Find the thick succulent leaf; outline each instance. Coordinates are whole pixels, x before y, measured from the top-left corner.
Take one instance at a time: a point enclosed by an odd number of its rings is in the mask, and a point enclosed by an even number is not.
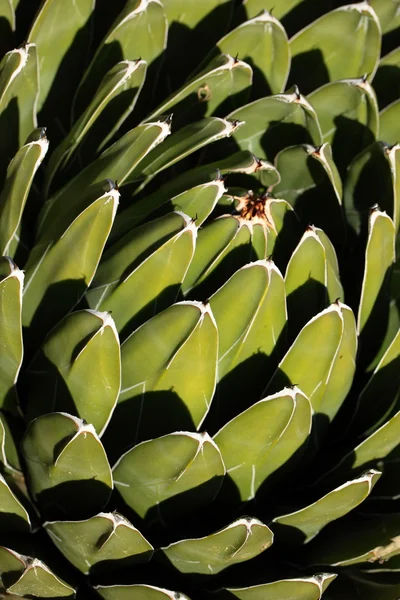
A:
[[[302,2],[304,0],[276,0],[273,10],[274,15],[280,20],[286,14],[293,8]],[[243,4],[245,8],[247,16],[249,19],[254,17],[260,14],[265,8],[265,0],[243,0]]]
[[[263,353],[268,357],[273,353],[276,343],[283,331],[286,324],[285,290],[282,275],[272,261],[263,260],[244,266],[233,275],[223,287],[210,297],[210,303],[219,332],[218,376],[220,380],[239,365],[257,353]],[[257,377],[256,372],[252,369],[253,376]]]
[[[185,539],[171,544],[161,549],[174,567],[182,573],[197,573],[205,575],[213,575],[231,566],[255,558],[273,544],[273,535],[270,529],[259,520],[248,517],[235,521],[223,529],[205,537],[194,539]]]
[[[298,84],[303,93],[307,93],[328,82],[348,78],[362,77],[366,72],[370,81],[373,77],[380,57],[381,31],[379,21],[373,9],[367,2],[363,1],[338,8],[324,15],[296,34],[290,41],[290,46],[292,57],[291,73],[289,81]]]
[[[15,443],[8,423],[5,416],[0,413],[0,462],[3,466],[3,472],[13,474],[20,472],[21,468],[17,448]]]
[[[329,83],[309,94],[308,100],[316,112],[321,129],[324,142],[329,142],[332,146],[333,155],[340,172],[343,173],[353,158],[366,147],[378,138],[379,132],[379,124],[378,105],[374,90],[368,80],[363,77],[358,79],[347,79]]]
[[[222,139],[232,136],[237,129],[242,125],[242,122],[237,120],[234,121],[215,117],[209,117],[190,124],[171,135],[163,144],[156,148],[144,158],[139,167],[133,170],[128,178],[128,182],[143,178],[145,180],[138,189],[140,191],[148,182],[152,178],[157,174],[198,150],[210,144]]]
[[[78,569],[85,574],[89,574],[93,566],[97,564],[101,569],[103,561],[108,561],[107,565],[116,564],[121,560],[128,561],[132,564],[148,559],[153,550],[152,546],[134,526],[123,516],[115,512],[113,513],[102,513],[83,521],[61,521],[45,522],[44,527],[54,543],[67,559]]]
[[[322,573],[309,577],[305,577],[301,579],[289,579],[243,588],[231,588],[227,590],[232,596],[241,600],[263,600],[267,598],[271,600],[320,600],[322,595],[329,585],[337,576],[336,574]]]
[[[312,539],[327,525],[331,522],[344,516],[353,510],[367,498],[381,475],[380,471],[370,470],[365,473],[359,478],[349,481],[330,492],[310,505],[291,513],[274,518],[271,525],[277,536],[281,534],[285,537],[288,528],[289,537],[292,528],[301,533],[302,543],[307,543]]]
[[[177,113],[177,117],[174,121],[174,126],[203,117],[225,113],[230,109],[235,108],[245,100],[252,83],[252,68],[247,63],[232,57],[228,52],[215,57],[205,68],[159,106],[150,115],[146,117],[146,121],[154,119],[171,112]]]
[[[378,64],[378,68],[373,81],[373,85],[378,98],[380,109],[397,100],[400,94],[400,46],[391,52],[382,57]]]
[[[29,532],[31,525],[29,515],[21,503],[11,489],[0,472],[0,521],[2,529],[2,532],[10,530],[14,533]]]
[[[57,80],[58,96],[57,101],[62,101],[63,94],[71,84],[71,79],[62,86],[62,80],[56,78],[66,56],[77,42],[80,47],[75,50],[75,60],[68,65],[73,72],[73,67],[78,68],[82,59],[78,57],[80,53],[85,51],[88,40],[88,31],[82,36],[92,13],[94,5],[93,0],[67,0],[60,4],[57,0],[45,0],[42,5],[31,27],[28,37],[28,41],[36,44],[39,56],[40,88],[38,103],[38,111],[42,108],[53,89],[53,85]]]
[[[400,27],[400,4],[399,0],[394,0],[391,2],[387,2],[387,0],[370,0],[370,4],[378,16],[383,34],[387,33],[399,27]]]
[[[35,341],[42,339],[49,329],[74,307],[92,281],[115,216],[119,195],[114,189],[108,194],[104,194],[81,213],[57,240],[37,244],[33,249],[26,265],[26,272],[22,318],[23,326],[30,327],[30,334]]]
[[[99,46],[93,58],[82,79],[76,95],[73,109],[75,118],[89,105],[106,73],[115,66],[118,61],[143,59],[149,65],[162,53],[166,45],[167,37],[167,25],[163,6],[159,0],[127,0],[123,9]]]
[[[13,550],[4,547],[0,547],[0,571],[2,575],[7,574],[8,583],[5,591],[10,598],[30,598],[34,597],[43,598],[71,598],[75,597],[75,590],[57,576],[40,560],[22,555]]]
[[[0,47],[0,56],[2,56],[9,50],[14,46],[14,34],[16,22],[15,21],[15,12],[12,0],[1,0],[0,3],[1,32]]]
[[[277,18],[265,10],[260,10],[260,14],[241,24],[222,38],[216,45],[213,55],[219,52],[239,57],[253,67],[253,77],[252,92],[253,96],[258,97],[281,93],[285,88],[290,66],[290,51],[286,32]]]
[[[220,199],[227,190],[224,185],[224,179],[216,173],[217,177],[208,182],[197,185],[172,196],[165,195],[159,190],[154,194],[145,197],[134,203],[124,211],[117,215],[111,238],[114,239],[134,228],[152,214],[163,214],[171,210],[180,211],[194,219],[197,226],[199,228],[211,213]]]
[[[244,121],[244,125],[232,136],[240,149],[250,151],[256,155],[272,160],[279,151],[289,145],[305,143],[312,143],[318,146],[322,143],[321,133],[315,112],[306,99],[297,90],[293,92],[259,99],[230,113],[228,119]]]
[[[53,235],[54,221],[60,228],[60,220],[64,228],[71,222],[71,213],[75,216],[86,207],[87,198],[92,186],[106,180],[111,172],[115,180],[121,185],[126,181],[130,174],[144,158],[157,144],[161,143],[170,132],[170,125],[168,120],[164,122],[146,123],[135,128],[124,135],[68,183],[64,187],[45,203],[39,218],[38,236],[48,236],[50,231]]]
[[[22,294],[24,278],[24,273],[7,257],[0,257],[0,337],[2,341],[2,348],[0,366],[0,407],[15,413],[16,405],[15,386],[21,366],[23,357],[23,347],[21,313],[22,309]]]
[[[298,385],[303,392],[307,395],[315,412],[321,412],[321,404],[332,367],[342,340],[344,326],[343,322],[342,305],[339,303],[335,303],[314,317],[305,325],[279,364],[277,369],[266,389],[269,393],[273,393],[287,385]]]
[[[326,284],[329,300],[332,302],[338,298],[343,299],[344,297],[344,293],[340,278],[339,265],[335,249],[329,238],[323,230],[315,227],[313,228],[317,236],[324,247],[327,261]]]
[[[281,180],[272,188],[275,195],[286,200],[292,205],[304,226],[306,227],[311,223],[323,229],[335,245],[343,246],[344,230],[344,224],[341,206],[342,200],[342,183],[336,166],[333,160],[331,148],[328,142],[319,147],[308,145],[289,146],[279,152],[275,159],[275,165],[281,176]]]
[[[8,167],[4,186],[0,195],[0,254],[13,257],[17,248],[22,216],[35,174],[47,153],[49,143],[45,135],[45,129],[41,128],[35,131],[30,137],[26,144],[20,148]]]
[[[135,585],[117,585],[106,587],[108,586],[95,586],[95,590],[106,600],[190,600],[186,595],[153,586],[141,584],[137,584]]]
[[[373,210],[370,215],[368,239],[365,254],[365,262],[360,301],[357,319],[357,329],[364,358],[368,363],[373,358],[386,331],[389,299],[389,277],[395,258],[395,229],[393,221],[387,214],[378,210]],[[380,315],[379,327],[376,324],[376,314]]]
[[[149,223],[126,235],[106,253],[98,270],[91,289],[86,296],[86,300],[93,309],[112,312],[115,316],[115,325],[124,338],[145,321],[175,302],[179,293],[181,282],[184,278],[194,253],[197,233],[196,225],[184,214],[174,212]]]
[[[90,147],[90,155],[101,150],[113,136],[133,109],[144,82],[147,66],[145,61],[139,59],[135,61],[121,61],[111,68],[106,74],[88,107],[77,120],[69,132],[52,154],[46,170],[46,181],[49,188],[57,170],[66,168],[68,164],[73,158],[79,147],[80,149],[80,158],[82,162],[82,143],[85,151],[85,144]]]
[[[0,144],[1,176],[5,173],[5,169],[11,159],[25,142],[32,131],[37,125],[36,114],[36,104],[39,84],[36,46],[32,44],[27,44],[20,48],[7,53],[0,64],[0,123],[3,133]]]
[[[400,553],[400,538],[398,534],[400,524],[399,515],[395,514],[366,515],[358,514],[343,519],[326,528],[307,548],[305,559],[307,563],[337,566],[347,566],[370,562],[369,569],[373,567],[373,563],[383,562]],[[368,568],[366,563],[363,568]]]
[[[397,100],[383,109],[379,116],[380,120],[380,139],[384,140],[385,143],[395,146],[400,138],[400,126],[398,125],[400,117],[400,100]]]
[[[30,423],[22,442],[22,452],[28,468],[31,494],[46,513],[56,511],[74,518],[76,513],[82,518],[87,518],[87,511],[91,514],[101,509],[107,501],[113,488],[112,473],[104,449],[92,425],[85,424],[82,420],[65,413],[51,413],[39,417]]]
[[[122,388],[114,416],[106,433],[107,446],[118,449],[117,457],[134,443],[181,429],[199,428],[207,413],[214,394],[216,382],[218,347],[218,335],[214,319],[209,306],[198,302],[181,302],[170,307],[145,323],[129,336],[121,346],[122,360]],[[160,420],[160,409],[163,415]]]
[[[117,401],[120,389],[121,371],[120,349],[118,334],[113,320],[109,314],[87,310],[82,310],[67,315],[49,334],[24,375],[24,386],[27,391],[28,403],[24,408],[29,421],[45,413],[65,411],[75,415],[92,424],[100,436],[108,423]]]
[[[305,443],[311,431],[312,413],[310,402],[300,389],[294,387],[285,389],[256,403],[224,426],[214,437],[215,441],[220,449],[228,474],[235,483],[239,490],[241,498],[245,501],[254,498],[258,489],[267,479],[274,472],[285,464]],[[263,428],[259,426],[260,422],[264,423]]]
[[[206,433],[202,434],[186,432],[177,432],[139,444],[124,454],[113,468],[113,474],[115,486],[127,504],[143,518],[152,509],[156,510],[158,515],[163,514],[163,503],[176,497],[182,496],[182,506],[180,510],[194,510],[203,504],[211,501],[219,490],[225,471],[225,467],[218,447]]]

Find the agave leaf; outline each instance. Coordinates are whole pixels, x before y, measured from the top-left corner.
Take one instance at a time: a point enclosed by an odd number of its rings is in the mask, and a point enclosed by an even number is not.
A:
[[[7,421],[4,415],[0,413],[0,461],[4,468],[4,472],[13,474],[16,472],[20,472],[21,468],[17,448],[15,444]]]
[[[231,136],[243,123],[239,121],[232,121],[225,119],[214,117],[209,117],[190,124],[171,135],[160,147],[156,148],[146,157],[143,160],[139,167],[131,172],[127,182],[131,182],[143,178],[144,182],[139,187],[137,191],[141,191],[154,176],[179,161],[205,146],[217,141]]]
[[[255,404],[226,424],[213,438],[220,449],[228,474],[238,487],[242,501],[252,500],[260,486],[266,482],[268,477],[287,462],[303,445],[311,432],[312,412],[310,403],[306,396],[297,387],[283,389],[278,393],[267,397]],[[260,422],[264,422],[264,427],[259,427]]]
[[[106,253],[98,270],[90,291],[85,295],[89,306],[98,310],[105,310],[115,314],[115,323],[118,330],[124,338],[145,321],[175,302],[179,293],[181,282],[185,275],[194,254],[197,231],[195,223],[182,213],[172,213],[146,224],[135,232],[126,234],[121,240]]]
[[[25,373],[24,380],[25,389],[29,390],[28,401],[25,412],[29,421],[42,414],[62,411],[74,414],[93,425],[97,433],[101,435],[108,423],[117,401],[120,389],[121,373],[120,351],[118,334],[113,320],[109,314],[94,311],[82,310],[67,315],[50,333]]]
[[[113,136],[133,109],[144,82],[147,66],[145,61],[139,59],[135,61],[122,61],[113,66],[106,74],[88,107],[77,120],[69,132],[52,154],[46,170],[46,187],[49,189],[57,170],[64,170],[76,154],[78,148],[86,143],[91,146],[91,156],[102,149]],[[79,157],[82,161],[82,151]]]
[[[368,239],[365,255],[365,262],[360,301],[357,318],[357,330],[365,361],[370,361],[378,350],[386,330],[388,316],[389,294],[389,279],[392,266],[395,260],[395,229],[393,221],[387,214],[378,210],[373,210],[370,215]],[[376,322],[376,314],[380,315],[379,326]]]
[[[39,84],[38,75],[38,68],[36,48],[35,44],[26,44],[24,47],[6,53],[0,64],[0,122],[3,133],[0,144],[1,176],[5,173],[5,169],[11,159],[25,142],[32,131],[37,126],[36,115],[36,104]]]
[[[89,574],[93,566],[107,560],[109,565],[113,563],[117,565],[120,559],[128,560],[133,564],[148,559],[153,550],[152,546],[134,526],[123,516],[115,512],[113,513],[102,513],[83,521],[61,521],[45,522],[44,527],[55,545],[74,566],[85,574]],[[75,542],[79,539],[79,545]]]
[[[60,68],[68,69],[69,77],[64,86],[61,79],[57,79],[57,103],[63,103],[63,96],[65,101],[65,93],[71,101],[71,94],[67,88],[74,89],[71,80],[74,70],[78,69],[82,61],[81,56],[85,51],[89,41],[89,32],[85,30],[93,9],[93,0],[67,0],[61,4],[56,0],[46,0],[42,4],[31,27],[27,40],[36,44],[39,54],[40,88],[38,100],[38,110],[42,109],[49,97]],[[68,55],[68,66],[64,63]],[[74,56],[70,55],[73,48]]]
[[[395,48],[393,51],[382,57],[378,64],[378,68],[374,77],[373,84],[379,103],[381,109],[397,100],[399,96],[400,76],[400,48]]]
[[[211,213],[220,199],[227,190],[224,185],[224,179],[218,176],[214,180],[194,186],[174,196],[169,197],[165,196],[160,189],[155,193],[145,197],[134,203],[123,212],[117,215],[111,238],[114,239],[131,230],[151,215],[156,215],[163,214],[171,210],[180,211],[192,218],[199,228]]]
[[[398,535],[400,522],[398,514],[367,515],[358,514],[345,518],[324,530],[307,548],[306,563],[320,564],[336,566],[347,566],[370,562],[369,568],[377,567],[379,562],[383,562],[400,553],[400,539]],[[367,564],[363,567],[368,568]]]
[[[277,370],[265,390],[271,394],[287,385],[298,385],[303,392],[307,395],[315,412],[320,412],[322,400],[332,367],[334,363],[343,335],[343,323],[342,304],[335,303],[314,317],[305,325],[279,364]]]
[[[296,6],[302,2],[302,0],[276,0],[273,10],[274,15],[279,19],[280,19],[291,10]],[[245,8],[247,16],[250,19],[260,14],[265,8],[265,0],[244,0],[243,4]]]
[[[370,494],[374,486],[382,474],[375,470],[370,470],[358,478],[349,481],[325,495],[312,504],[294,512],[274,518],[272,522],[272,528],[278,536],[281,532],[284,537],[287,532],[286,527],[290,529],[288,531],[289,537],[292,530],[291,528],[295,528],[296,532],[301,532],[302,543],[307,543],[316,536],[325,526],[349,513],[366,499]],[[276,523],[277,527],[273,527]]]
[[[336,574],[322,573],[309,577],[304,577],[300,579],[289,579],[243,588],[228,588],[227,591],[240,600],[263,600],[267,598],[271,600],[308,600],[320,600],[324,592],[330,584],[337,576]]]
[[[34,176],[45,156],[47,152],[49,143],[45,135],[45,129],[39,129],[31,136],[25,145],[20,148],[8,167],[4,187],[0,195],[0,254],[13,257],[18,246],[18,234],[20,230],[22,216]]]
[[[118,450],[117,457],[134,443],[180,429],[199,428],[207,413],[215,390],[218,346],[217,330],[210,307],[198,302],[181,302],[168,308],[145,323],[129,336],[122,345],[122,389],[114,416],[106,433],[107,447]],[[162,406],[163,418],[158,417]]]
[[[27,512],[21,503],[12,491],[4,478],[0,472],[0,517],[2,524],[2,530],[5,531],[9,529],[14,533],[19,532],[28,533],[31,528],[30,518]]]
[[[380,138],[388,144],[396,145],[400,137],[400,127],[397,125],[399,121],[400,111],[400,100],[397,100],[386,107],[381,112],[379,116],[380,120]]]
[[[214,575],[231,566],[252,559],[266,550],[273,542],[273,534],[269,528],[257,519],[247,517],[235,521],[223,529],[202,538],[181,540],[161,549],[175,568],[182,573],[197,573],[207,575]]]
[[[75,597],[75,590],[57,576],[40,560],[22,555],[15,551],[4,547],[0,547],[0,572],[6,574],[11,583],[6,587],[5,591],[10,598],[19,597],[64,598],[71,598]]]
[[[22,292],[24,275],[9,257],[0,257],[0,334],[2,341],[2,359],[0,365],[0,407],[15,413],[16,409],[16,397],[15,386],[23,359],[23,346],[21,320],[22,300]]]
[[[252,83],[252,68],[244,62],[225,53],[217,56],[200,72],[159,106],[150,115],[146,117],[146,121],[154,119],[171,112],[177,113],[177,119],[174,119],[174,124],[181,126],[182,122],[193,121],[208,116],[221,114],[221,105],[224,113],[229,109],[234,108],[245,100],[249,89]]]
[[[132,585],[115,585],[107,587],[108,586],[95,586],[94,589],[106,600],[190,600],[187,596],[182,594],[153,586],[141,584],[136,584]]]
[[[244,125],[233,135],[235,141],[242,150],[248,150],[258,156],[272,160],[278,152],[287,146],[302,143],[313,143],[318,146],[322,143],[320,127],[314,110],[307,100],[297,90],[293,92],[259,99],[236,110],[228,115],[228,119],[244,121]]]
[[[216,45],[210,56],[206,58],[205,62],[212,56],[219,52],[239,57],[253,67],[253,76],[252,93],[253,97],[260,97],[283,92],[285,88],[290,66],[290,51],[286,32],[277,18],[265,10],[259,10],[260,14],[243,23],[223,37]]]
[[[189,501],[181,508],[192,511],[213,499],[220,487],[222,478],[225,474],[225,467],[219,449],[207,433],[176,432],[172,434],[140,443],[122,456],[113,468],[114,484],[126,503],[143,518],[153,507],[159,514],[163,514],[163,502],[176,496],[191,492]]]
[[[0,56],[2,56],[9,50],[14,46],[15,17],[15,12],[12,0],[0,0],[0,17],[2,21],[1,28]]]
[[[370,4],[378,16],[381,27],[382,33],[385,34],[399,27],[400,25],[400,17],[399,4],[398,0],[389,3],[384,0],[370,0]]]
[[[123,9],[99,46],[82,79],[75,96],[73,111],[75,120],[89,104],[106,73],[115,66],[117,62],[124,60],[133,61],[143,59],[149,65],[162,53],[166,46],[167,36],[167,25],[163,6],[159,0],[128,0]]]
[[[31,493],[43,510],[52,514],[54,509],[64,515],[71,515],[73,519],[77,513],[82,519],[94,512],[101,510],[111,494],[113,483],[111,471],[104,449],[92,425],[85,424],[81,419],[65,413],[54,413],[40,416],[29,424],[22,442],[22,452],[26,462],[30,480]]]
[[[327,260],[326,285],[329,299],[331,303],[338,298],[343,299],[344,297],[344,293],[342,285],[340,281],[339,265],[335,249],[329,238],[323,230],[315,227],[313,228],[318,238],[324,247]]]
[[[332,146],[333,156],[340,172],[344,174],[347,167],[353,158],[366,147],[378,138],[379,132],[379,120],[377,99],[374,91],[367,78],[363,77],[358,79],[347,79],[326,84],[308,95],[308,100],[316,112],[321,129],[324,142],[329,142]]]
[[[66,314],[75,306],[90,284],[94,275],[115,216],[119,194],[115,189],[108,194],[104,194],[81,213],[66,230],[59,239],[37,244],[33,249],[27,262],[22,317],[23,327],[29,327],[33,339],[37,342]]]
[[[372,80],[379,61],[381,44],[381,30],[378,18],[373,9],[366,1],[347,5],[327,13],[296,34],[290,41],[290,46],[292,57],[291,73],[289,81],[300,86],[303,93],[307,93],[331,81],[336,81],[341,79],[361,77],[367,73],[370,81]]]
[[[72,219],[88,205],[88,196],[97,185],[107,179],[110,171],[121,186],[125,182],[130,174],[144,158],[157,144],[161,143],[170,132],[170,123],[166,121],[145,124],[137,127],[127,133],[118,140],[46,202],[39,216],[38,237],[53,235],[54,222],[58,224],[59,231],[69,225]]]
[[[289,146],[278,153],[275,159],[275,165],[281,175],[281,181],[272,189],[275,195],[288,201],[294,208],[305,228],[311,223],[322,228],[336,245],[343,246],[344,230],[344,224],[341,207],[342,199],[342,185],[339,173],[333,159],[330,145],[326,143],[318,148],[310,145]]]

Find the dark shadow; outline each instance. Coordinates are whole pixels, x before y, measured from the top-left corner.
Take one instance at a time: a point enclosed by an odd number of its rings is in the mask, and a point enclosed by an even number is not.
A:
[[[32,24],[42,2],[42,0],[19,0],[15,11],[17,27],[15,32],[16,40],[15,38],[16,47],[25,43],[28,38],[28,34],[32,25]]]
[[[132,393],[136,395],[117,404],[111,420],[102,438],[102,442],[106,449],[111,464],[115,463],[120,457],[124,453],[139,442],[159,437],[177,431],[194,431],[195,427],[191,416],[186,406],[175,391],[172,389],[163,391],[152,391],[140,394],[135,389]]]
[[[288,210],[284,217],[282,227],[276,238],[272,254],[272,258],[282,274],[284,274],[289,261],[303,234],[304,230],[299,221],[296,207],[296,212]]]
[[[400,32],[400,26],[395,29],[389,32],[384,34],[382,38],[382,43],[381,56],[384,56],[393,50],[394,50],[399,46]]]
[[[373,86],[377,96],[380,110],[381,110],[393,102],[399,99],[400,95],[400,66],[390,65],[383,65],[378,68],[373,81]]]
[[[3,535],[11,532],[14,534],[25,533],[29,533],[30,531],[29,525],[27,523],[23,518],[14,513],[0,511],[0,544]]]
[[[113,0],[111,3],[110,0],[96,0],[96,6],[95,8],[94,23],[91,46],[93,50],[99,45],[108,32],[119,15],[126,5],[126,0]]]
[[[309,275],[309,279],[287,296],[288,324],[288,346],[292,343],[302,328],[313,317],[326,308],[329,304],[327,288],[321,282],[314,279]]]
[[[290,11],[280,19],[287,33],[289,38],[302,29],[313,22],[320,17],[328,12],[346,4],[347,4],[346,0],[326,0],[322,2],[319,0],[302,0]]]
[[[365,125],[356,120],[341,115],[334,118],[335,132],[332,142],[332,151],[334,160],[342,179],[344,179],[350,162],[365,148],[375,141],[372,131]]]
[[[287,86],[288,88],[294,85],[298,85],[301,94],[306,95],[330,81],[330,76],[324,61],[323,55],[320,49],[313,49],[300,53],[292,58],[291,68]]]
[[[19,125],[20,115],[17,97],[13,97],[9,102],[6,108],[0,113],[0,130],[4,133],[0,137],[0,189],[2,189],[4,184],[7,168],[11,160],[13,159],[19,148],[19,140],[20,134]]]
[[[7,52],[15,48],[15,44],[14,33],[10,26],[10,22],[5,17],[1,16],[0,19],[0,56],[2,57]]]
[[[307,129],[302,125],[294,123],[282,121],[271,121],[268,128],[262,136],[260,142],[266,157],[271,162],[273,162],[276,155],[279,152],[289,146],[304,144],[313,144],[313,141]]]
[[[44,519],[49,521],[58,520],[80,520],[87,519],[103,509],[109,500],[112,490],[104,483],[94,479],[86,480],[67,481],[42,491],[37,496],[37,504]]]
[[[153,555],[153,551],[147,551],[139,554],[135,554],[122,559],[106,560],[100,561],[90,568],[90,576],[91,580],[96,582],[96,585],[115,585],[116,581],[120,582],[120,577],[123,577],[125,571],[135,569],[138,565],[142,565],[150,560]],[[99,540],[98,544],[100,547],[101,543]],[[107,533],[105,537],[109,537]]]

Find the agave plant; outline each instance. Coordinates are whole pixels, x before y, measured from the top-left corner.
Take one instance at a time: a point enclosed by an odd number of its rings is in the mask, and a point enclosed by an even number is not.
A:
[[[400,286],[398,278],[400,206],[400,1],[274,0],[274,10],[266,0],[58,0],[1,0],[0,147],[0,598],[102,598],[106,600],[344,600],[348,599],[393,600],[400,595],[400,370]]]

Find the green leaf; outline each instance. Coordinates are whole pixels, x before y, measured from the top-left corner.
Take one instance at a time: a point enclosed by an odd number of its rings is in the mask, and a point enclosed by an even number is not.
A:
[[[310,400],[313,410],[317,413],[322,410],[321,404],[329,378],[343,335],[343,316],[341,303],[334,303],[314,317],[305,325],[279,364],[275,373],[267,386],[266,391],[271,394],[287,385],[298,385]]]
[[[80,66],[82,59],[82,52],[85,52],[89,39],[89,32],[85,30],[93,10],[93,0],[66,0],[61,4],[56,0],[45,0],[42,4],[38,13],[35,18],[28,36],[28,41],[36,44],[39,56],[40,88],[38,103],[38,111],[44,106],[53,90],[57,88],[57,102],[63,102],[63,96],[70,86],[74,89],[70,77],[65,86],[62,83],[62,79],[57,78],[57,85],[53,86],[61,67],[63,72],[67,65],[70,73]],[[64,64],[69,53],[68,61],[69,65]],[[71,54],[71,49],[75,50],[73,58]],[[69,99],[72,93],[68,93]]]
[[[400,128],[398,125],[400,113],[400,99],[386,106],[381,112],[379,116],[380,120],[380,139],[384,140],[388,144],[396,145],[400,137]]]
[[[16,409],[16,395],[15,386],[21,366],[23,357],[23,346],[21,317],[24,274],[8,257],[0,257],[0,335],[2,342],[2,350],[0,366],[0,407],[15,413]]]
[[[4,547],[0,547],[0,572],[7,573],[10,583],[5,590],[8,596],[15,598],[11,595],[16,593],[17,597],[60,598],[71,598],[75,597],[75,590],[57,576],[40,560],[22,555],[15,551]]]
[[[0,17],[2,21],[1,28],[0,56],[3,56],[10,48],[14,47],[15,16],[15,12],[12,0],[1,0],[0,5]]]
[[[243,502],[254,498],[259,487],[266,482],[267,478],[279,468],[283,466],[305,443],[311,431],[312,411],[310,403],[306,396],[296,387],[285,389],[258,402],[226,424],[214,437],[226,466],[227,472],[238,488]],[[263,428],[259,426],[260,422],[264,423]]]
[[[190,600],[188,597],[182,594],[153,586],[141,584],[134,585],[115,585],[107,587],[108,586],[95,586],[94,589],[106,600]]]
[[[30,328],[30,335],[37,342],[66,314],[75,306],[90,284],[93,278],[112,225],[117,207],[119,194],[115,189],[108,194],[104,194],[81,213],[66,230],[59,239],[37,244],[32,250],[26,266],[26,272],[22,318],[23,326]]]
[[[39,417],[30,423],[22,442],[22,451],[29,473],[31,493],[45,514],[55,508],[63,514],[74,516],[77,512],[82,519],[88,516],[81,514],[87,512],[93,514],[102,508],[109,498],[113,487],[112,475],[105,451],[92,425],[86,424],[81,420],[65,413],[51,413]]]
[[[383,34],[385,34],[399,27],[400,27],[400,4],[399,0],[393,0],[392,2],[388,2],[385,0],[370,0],[370,4],[378,16]]]
[[[366,1],[347,5],[327,13],[296,34],[290,41],[290,46],[292,57],[290,83],[299,85],[304,94],[331,81],[336,81],[341,79],[361,77],[368,73],[368,79],[372,80],[379,61],[381,44],[381,31],[379,21],[373,9]]]
[[[114,484],[126,503],[143,518],[152,508],[157,510],[158,515],[163,515],[163,502],[186,492],[186,498],[191,490],[190,501],[186,500],[183,509],[193,511],[203,504],[211,501],[219,490],[222,478],[225,474],[225,467],[219,449],[207,433],[176,432],[172,434],[140,443],[122,456],[113,468]]]
[[[303,143],[313,143],[318,146],[322,143],[320,129],[315,112],[306,99],[297,90],[293,92],[259,99],[236,110],[228,115],[227,119],[244,121],[244,125],[233,135],[234,140],[242,150],[249,150],[257,156],[273,160],[276,154],[286,146]]]
[[[257,519],[246,517],[237,520],[219,531],[202,538],[181,540],[161,549],[175,568],[182,573],[197,573],[205,575],[214,575],[231,566],[251,559],[259,555],[273,544],[273,534],[269,528]]]
[[[27,533],[31,530],[31,525],[29,515],[21,503],[12,491],[4,478],[0,472],[0,518],[2,525],[2,530],[5,531],[9,528],[13,534],[22,532]]]
[[[74,115],[76,119],[90,103],[107,72],[114,67],[118,61],[126,60],[131,61],[141,58],[149,65],[161,55],[166,46],[167,38],[167,22],[165,17],[163,5],[157,0],[127,0],[123,9],[99,46],[82,79],[76,94],[73,109]]]
[[[276,17],[280,19],[291,10],[296,6],[302,2],[302,0],[276,0],[273,8],[273,12]],[[245,8],[247,16],[250,19],[260,14],[265,8],[265,0],[244,0],[243,4]]]
[[[289,579],[243,588],[228,588],[227,591],[240,600],[263,600],[267,598],[271,600],[320,600],[322,595],[329,585],[337,576],[336,574],[322,573],[309,577],[304,577],[300,579]]]
[[[181,429],[199,428],[207,413],[214,394],[216,381],[218,344],[217,329],[210,307],[199,302],[182,302],[173,305],[145,323],[129,336],[122,345],[122,388],[116,410],[105,437],[114,446],[119,448],[118,456],[133,444],[139,441]],[[131,426],[126,428],[127,418]],[[163,419],[159,418],[162,409]]]
[[[44,527],[55,545],[66,558],[78,569],[85,574],[89,574],[93,566],[97,564],[103,568],[102,562],[107,560],[107,566],[113,564],[118,565],[118,561],[123,560],[132,564],[148,559],[153,550],[152,546],[134,526],[123,516],[115,512],[113,513],[102,513],[83,521],[61,521],[45,522]]]
[[[124,338],[145,321],[175,302],[179,293],[180,286],[194,254],[197,231],[196,225],[185,214],[172,212],[161,218],[146,224],[134,231],[127,234],[104,255],[90,290],[85,296],[90,308],[112,312],[115,316],[115,325]]]
[[[5,415],[0,413],[0,461],[4,468],[3,472],[9,473],[13,475],[20,472],[21,468],[17,448],[15,444],[7,421]]]
[[[194,77],[153,111],[150,115],[146,117],[146,121],[158,118],[162,115],[173,112],[177,114],[174,124],[180,126],[188,121],[192,122],[203,117],[220,114],[239,105],[245,100],[252,83],[252,68],[247,63],[232,57],[228,52],[217,56],[198,74]]]
[[[121,373],[120,351],[118,334],[113,320],[109,314],[94,311],[82,310],[67,315],[49,334],[24,375],[24,386],[27,391],[28,403],[24,410],[29,421],[42,414],[62,411],[74,414],[93,425],[97,433],[101,435],[108,423],[117,401],[120,389]]]
[[[147,64],[142,60],[135,61],[122,61],[113,66],[105,76],[88,107],[77,120],[69,132],[52,154],[46,170],[46,187],[50,187],[57,170],[65,170],[76,154],[79,147],[80,153],[80,160],[82,163],[82,144],[84,149],[90,145],[90,155],[93,159],[93,154],[102,150],[107,143],[113,136],[133,109],[143,85],[146,74]]]
[[[378,68],[374,77],[373,84],[379,103],[381,109],[386,106],[397,100],[399,96],[400,86],[400,48],[396,48],[382,57],[378,64]]]
[[[32,131],[37,126],[36,113],[36,105],[39,85],[36,46],[32,44],[27,44],[20,48],[9,52],[4,56],[0,65],[0,123],[3,133],[0,145],[0,159],[1,179],[9,162],[26,140]]]
[[[32,135],[27,143],[19,149],[16,155],[8,166],[5,183],[0,196],[0,254],[13,257],[18,246],[18,235],[20,230],[22,217],[25,206],[31,187],[33,179],[48,150],[49,143],[46,137],[44,129],[39,129]]]
[[[286,32],[277,18],[265,10],[260,10],[260,14],[241,24],[222,38],[210,55],[214,56],[218,51],[222,53],[240,57],[244,61],[251,65],[253,69],[253,77],[252,92],[253,96],[258,97],[281,93],[285,88],[290,66],[290,51]]]
[[[294,528],[302,533],[302,543],[307,543],[316,536],[325,526],[349,513],[365,500],[370,494],[374,486],[382,474],[375,470],[370,470],[365,473],[359,478],[349,481],[330,492],[310,505],[291,513],[274,518],[272,522],[272,528],[278,536],[281,532],[283,536],[286,534],[286,527],[290,528]],[[275,530],[274,524],[278,526]]]

